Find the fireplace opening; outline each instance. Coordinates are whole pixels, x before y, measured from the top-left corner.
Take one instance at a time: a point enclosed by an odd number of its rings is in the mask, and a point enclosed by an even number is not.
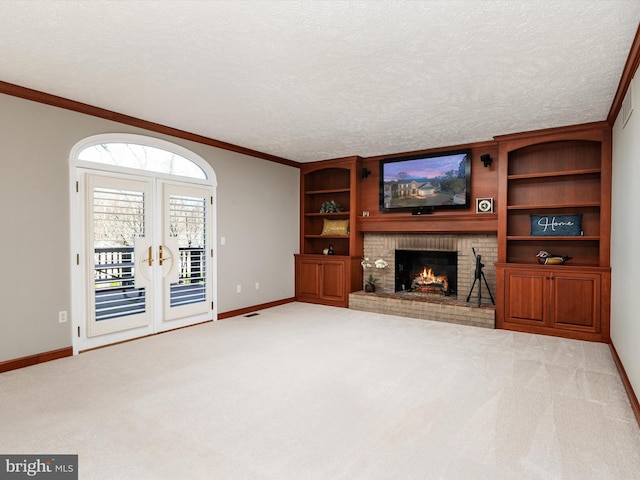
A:
[[[409,291],[432,295],[442,295],[447,296],[457,294],[457,251],[437,251],[395,250],[395,291]]]

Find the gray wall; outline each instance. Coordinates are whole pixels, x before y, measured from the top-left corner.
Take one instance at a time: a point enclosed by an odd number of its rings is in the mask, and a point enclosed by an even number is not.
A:
[[[72,147],[83,138],[102,133],[136,133],[164,139],[183,146],[197,153],[211,164],[217,175],[218,284],[217,289],[218,313],[294,297],[294,271],[293,254],[299,250],[299,170],[295,168],[61,109],[0,94],[0,248],[3,274],[0,278],[0,361],[8,360],[71,346],[71,322],[58,324],[57,313],[62,310],[70,311],[70,287],[69,154]],[[226,246],[220,246],[219,236],[226,237]],[[242,293],[236,293],[237,284],[242,285]],[[260,290],[255,290],[255,282],[260,282]]]
[[[624,129],[622,125],[622,112],[617,118],[613,131],[613,171],[612,194],[612,238],[611,251],[612,277],[611,332],[612,341],[625,368],[627,374],[637,396],[640,395],[640,310],[634,296],[638,295],[640,267],[640,198],[638,194],[640,179],[640,80],[636,77],[632,82],[633,95],[635,99],[636,107]]]

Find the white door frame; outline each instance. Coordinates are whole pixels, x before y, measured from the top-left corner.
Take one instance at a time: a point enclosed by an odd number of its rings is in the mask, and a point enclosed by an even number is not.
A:
[[[69,162],[70,230],[71,311],[70,315],[72,327],[71,335],[74,356],[83,350],[103,346],[99,339],[91,340],[86,336],[87,314],[86,295],[87,269],[86,238],[84,213],[86,205],[84,178],[84,173],[90,170],[102,175],[117,176],[131,175],[208,187],[211,193],[210,213],[207,226],[209,239],[210,267],[207,277],[212,286],[211,291],[212,304],[211,313],[206,318],[200,317],[199,321],[217,320],[217,273],[216,192],[217,182],[215,173],[211,165],[201,157],[185,148],[167,141],[147,136],[130,134],[105,134],[88,137],[80,141],[71,149]],[[159,148],[180,155],[197,165],[206,175],[207,179],[198,179],[143,170],[84,161],[77,158],[85,148],[102,143],[128,143]],[[120,332],[110,335],[110,344],[128,340],[149,334],[134,330]],[[192,324],[195,322],[176,320],[152,332],[155,333]]]

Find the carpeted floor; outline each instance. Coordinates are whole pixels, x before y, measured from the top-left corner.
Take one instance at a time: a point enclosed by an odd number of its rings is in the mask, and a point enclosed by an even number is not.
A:
[[[386,479],[419,480],[640,479],[640,433],[607,345],[404,318],[307,304],[293,303],[263,311],[251,318],[239,317],[180,330],[15,371],[0,374],[0,454],[79,454],[79,479],[196,479],[343,480]]]

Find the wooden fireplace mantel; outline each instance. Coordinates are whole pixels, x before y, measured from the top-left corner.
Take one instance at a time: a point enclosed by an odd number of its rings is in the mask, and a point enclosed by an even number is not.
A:
[[[357,231],[364,233],[496,233],[498,228],[498,217],[496,213],[478,214],[473,213],[457,214],[447,214],[435,213],[430,215],[381,214],[367,217],[359,216],[357,220]]]

